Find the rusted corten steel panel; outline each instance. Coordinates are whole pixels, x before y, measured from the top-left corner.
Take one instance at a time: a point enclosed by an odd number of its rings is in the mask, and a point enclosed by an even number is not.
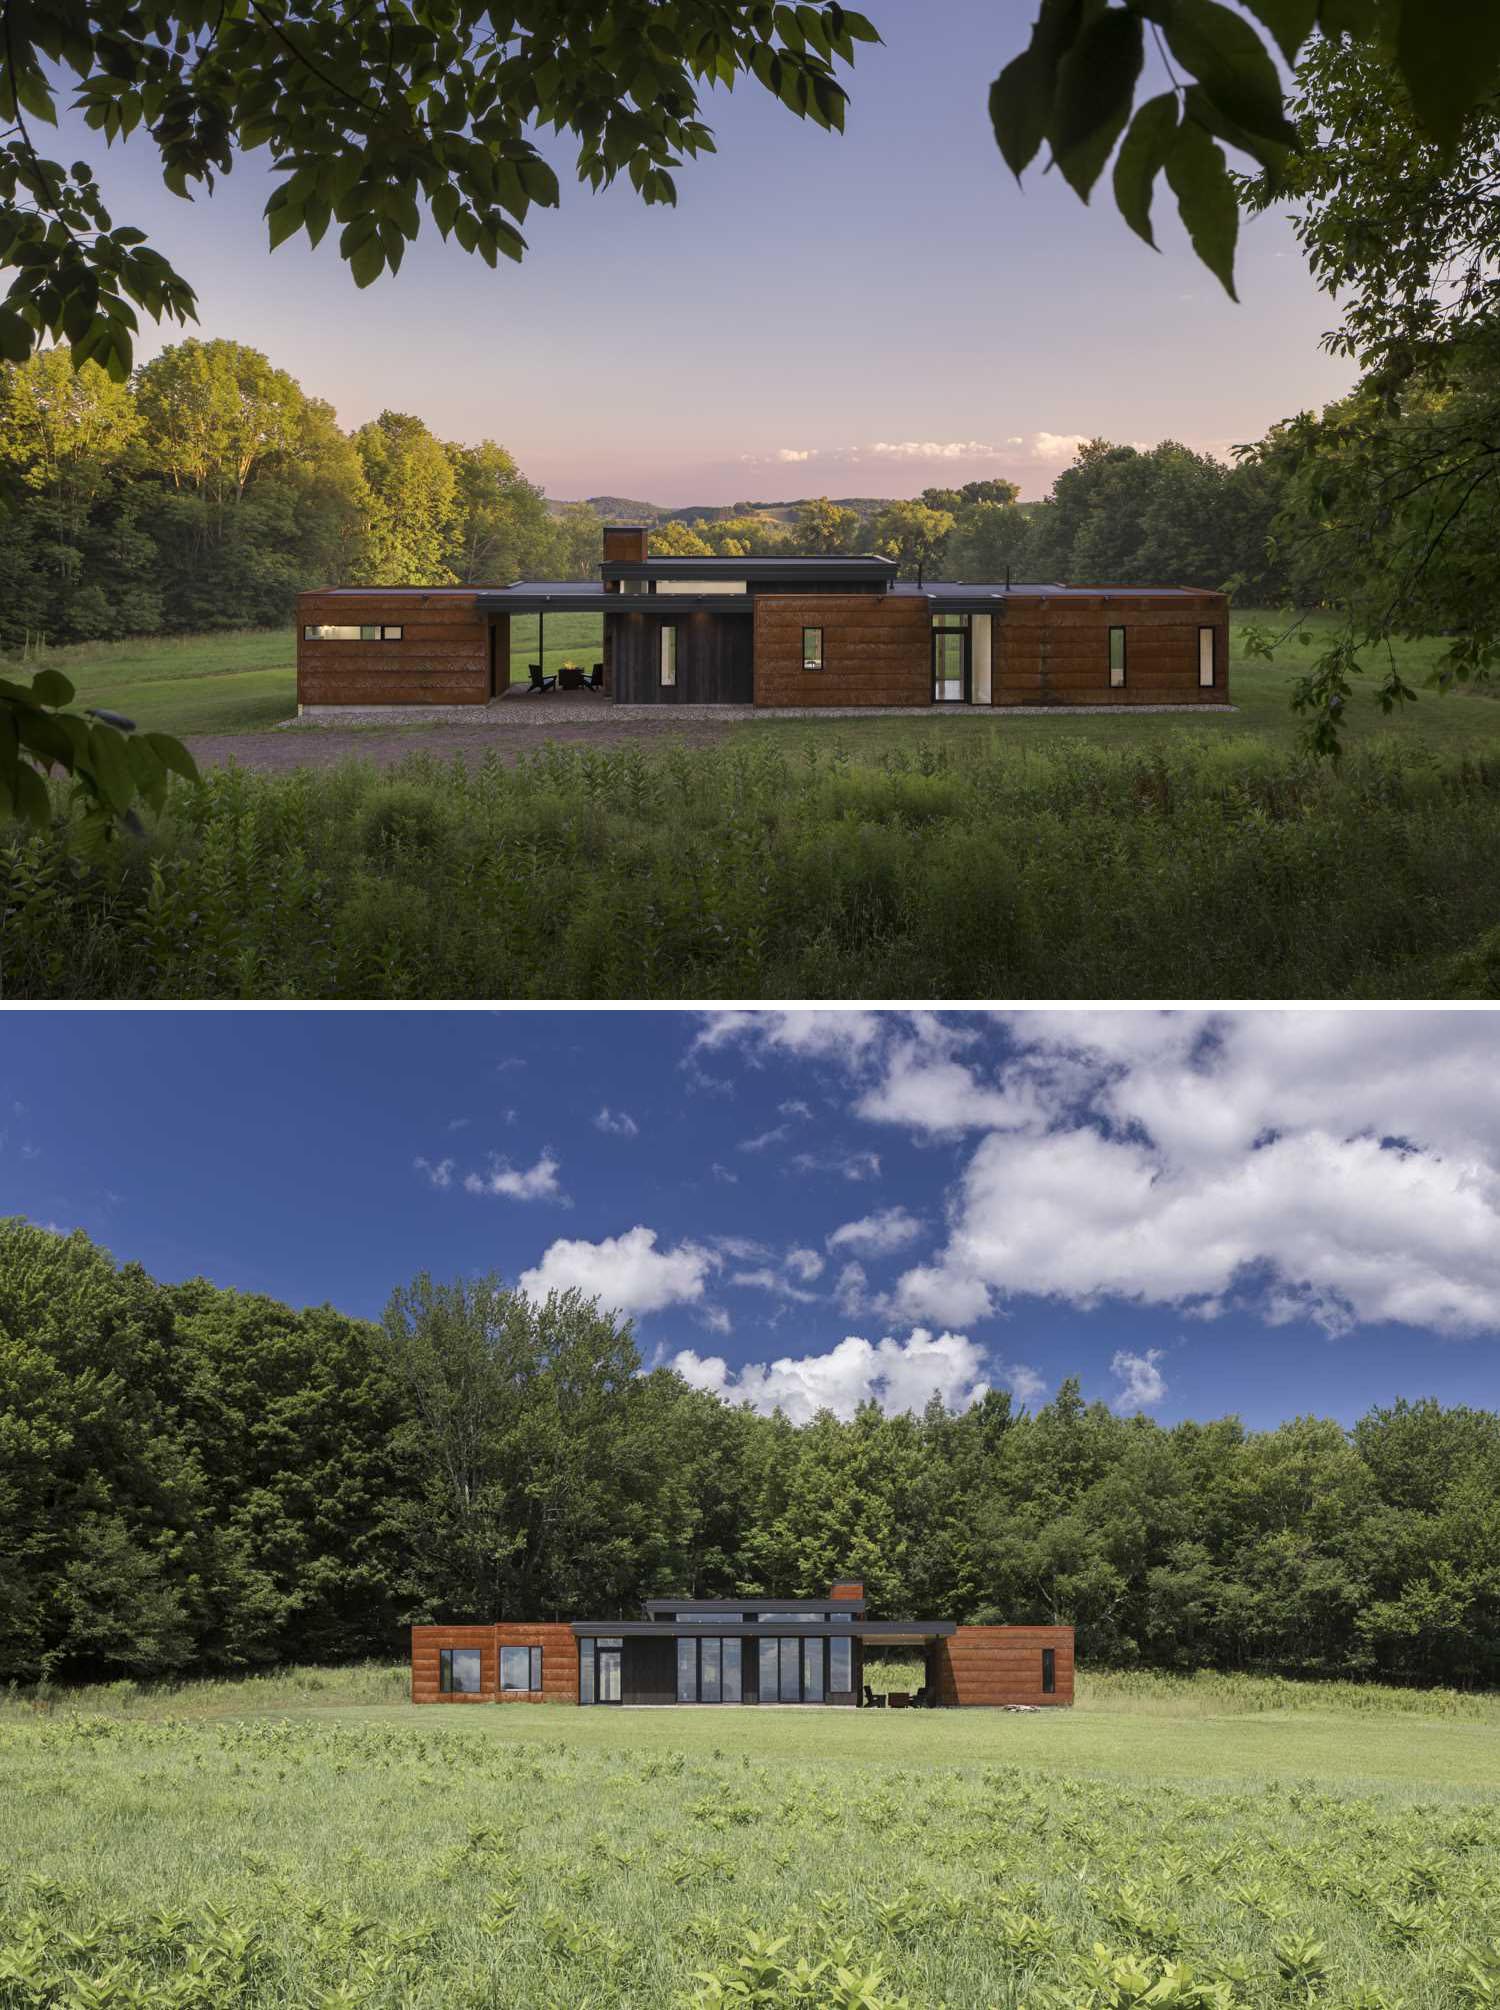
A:
[[[443,1626],[419,1625],[411,1628],[411,1700],[415,1703],[469,1703],[494,1701],[498,1694],[499,1672],[494,1625]],[[443,1693],[440,1688],[440,1650],[445,1649],[478,1649],[481,1656],[480,1690],[477,1694]]]
[[[374,588],[356,593],[305,592],[297,597],[298,703],[304,705],[483,704],[490,696],[490,644],[488,619],[477,613],[474,589],[395,592]],[[401,626],[400,641],[315,641],[304,637],[307,625]]]
[[[842,1580],[833,1584],[830,1591],[830,1600],[861,1600],[864,1595],[863,1582],[855,1580]]]
[[[605,564],[646,562],[648,556],[648,531],[645,527],[627,526],[605,527],[603,534],[603,560]]]
[[[761,593],[754,600],[756,706],[828,707],[930,705],[932,696],[930,604],[925,596],[840,594],[782,595]],[[822,628],[824,668],[808,671],[802,668],[803,626]]]
[[[554,1701],[576,1704],[578,1699],[578,1647],[570,1626],[565,1623],[536,1623],[530,1624],[503,1622],[495,1627],[497,1648],[509,1646],[541,1647],[543,1689],[539,1692],[499,1691],[497,1698],[501,1703]]]
[[[1008,1704],[1071,1705],[1074,1692],[1074,1629],[1063,1626],[959,1626],[950,1637],[935,1644],[938,1699],[943,1704],[993,1707]],[[1043,1651],[1049,1648],[1054,1654],[1055,1688],[1051,1694],[1043,1690]]]
[[[1149,594],[1115,594],[1052,600],[1040,595],[1008,603],[994,630],[993,700],[996,705],[1076,704],[1130,706],[1158,704],[1228,704],[1228,608],[1225,596],[1211,593],[1156,601]],[[1199,629],[1203,625],[1215,629],[1215,681],[1210,687],[1199,683]],[[1125,628],[1126,681],[1123,686],[1110,685],[1109,628]]]

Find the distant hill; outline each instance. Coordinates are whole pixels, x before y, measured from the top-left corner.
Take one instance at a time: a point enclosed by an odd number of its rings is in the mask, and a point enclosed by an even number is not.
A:
[[[716,521],[738,516],[753,515],[780,522],[791,521],[802,499],[765,502],[747,501],[724,505],[687,506],[671,507],[619,496],[592,496],[581,499],[602,517],[650,523],[678,520],[688,523]],[[888,504],[889,498],[848,497],[832,499],[838,506],[856,511],[863,522],[876,514]],[[553,515],[575,505],[567,500],[549,498],[547,506]]]

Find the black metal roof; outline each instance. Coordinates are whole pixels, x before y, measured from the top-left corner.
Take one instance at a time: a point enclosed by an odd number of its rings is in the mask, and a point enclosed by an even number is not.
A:
[[[947,1637],[956,1631],[956,1621],[935,1619],[877,1620],[857,1618],[845,1623],[821,1619],[795,1622],[792,1633],[786,1621],[722,1621],[715,1631],[721,1636],[748,1638],[768,1637],[893,1639],[917,1636],[932,1638]],[[574,1620],[569,1623],[575,1637],[716,1637],[706,1626],[678,1624],[665,1619],[627,1621],[608,1619]]]
[[[594,582],[552,581],[521,581],[507,588],[481,590],[475,594],[476,613],[523,613],[560,611],[621,614],[649,612],[661,616],[702,611],[753,617],[754,605],[750,595],[714,593],[711,581],[705,581],[704,593],[661,595],[608,591]]]
[[[608,561],[600,567],[605,579],[694,578],[748,580],[796,579],[811,576],[837,579],[892,580],[897,570],[896,562],[874,554],[832,556],[803,555],[728,557],[655,557],[640,561]]]
[[[676,1599],[646,1599],[641,1602],[648,1613],[686,1612],[703,1613],[757,1611],[835,1611],[864,1612],[868,1601],[863,1597],[824,1597],[813,1599],[777,1598],[767,1594],[751,1594],[737,1598],[706,1600]]]

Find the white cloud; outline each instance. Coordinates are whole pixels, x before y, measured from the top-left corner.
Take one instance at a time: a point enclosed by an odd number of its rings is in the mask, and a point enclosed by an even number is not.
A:
[[[799,1246],[788,1251],[785,1260],[785,1267],[803,1283],[811,1282],[820,1276],[825,1266],[823,1258],[817,1251]]]
[[[455,1161],[450,1158],[434,1162],[423,1156],[417,1156],[413,1162],[414,1170],[425,1174],[430,1185],[439,1189],[448,1188],[452,1183]]]
[[[971,440],[963,441],[908,440],[899,442],[876,441],[863,450],[873,457],[909,461],[988,459],[995,458],[1004,451],[1000,445]]]
[[[603,1133],[629,1138],[639,1135],[639,1125],[629,1114],[623,1111],[613,1111],[607,1106],[603,1106],[593,1120],[594,1127]]]
[[[468,1117],[458,1117],[448,1121],[446,1128],[450,1133],[466,1128],[471,1124],[472,1119]]]
[[[785,1141],[790,1135],[790,1128],[786,1125],[781,1125],[739,1141],[736,1148],[744,1153],[757,1153],[768,1149],[775,1144]]]
[[[883,1034],[881,1014],[832,1008],[783,1011],[723,1011],[706,1013],[690,1051],[711,1051],[738,1044],[753,1056],[776,1055],[806,1059],[832,1058],[846,1061],[861,1056],[877,1045]]]
[[[787,463],[798,463],[805,462],[815,454],[816,449],[800,449],[783,447],[778,449],[775,457],[778,462]]]
[[[841,1225],[825,1239],[829,1251],[847,1250],[870,1256],[882,1255],[904,1248],[920,1236],[923,1225],[903,1206],[895,1205]]]
[[[701,1357],[692,1350],[679,1351],[670,1364],[695,1387],[709,1389],[731,1402],[747,1403],[764,1415],[779,1407],[796,1424],[806,1423],[824,1407],[843,1419],[851,1418],[860,1402],[874,1400],[887,1415],[921,1410],[936,1389],[950,1408],[960,1410],[979,1400],[988,1388],[983,1351],[966,1336],[946,1331],[936,1335],[919,1327],[904,1340],[888,1337],[873,1343],[857,1336],[846,1337],[825,1354],[781,1358],[768,1364],[749,1364],[734,1372],[721,1357]]]
[[[1045,1394],[1047,1385],[1043,1377],[1026,1364],[1016,1363],[997,1367],[992,1371],[995,1382],[1009,1390],[1019,1404],[1034,1404]]]
[[[1010,1069],[997,1085],[983,1081],[973,1070],[913,1039],[894,1045],[881,1080],[857,1100],[854,1113],[868,1121],[896,1124],[936,1136],[972,1129],[1018,1128],[1043,1121],[1043,1111],[1034,1085],[1020,1070]]]
[[[718,1162],[713,1162],[711,1166],[711,1175],[716,1182],[727,1184],[738,1184],[739,1175]]]
[[[800,1120],[811,1120],[813,1115],[812,1107],[804,1101],[797,1099],[791,1099],[778,1104],[778,1113],[785,1117]]]
[[[513,1169],[506,1160],[492,1155],[487,1173],[466,1175],[463,1184],[466,1191],[474,1195],[511,1198],[522,1201],[541,1200],[566,1200],[556,1180],[560,1162],[545,1148],[536,1163],[526,1170]]]
[[[714,1252],[687,1242],[668,1250],[657,1250],[657,1232],[638,1224],[619,1236],[598,1241],[559,1239],[549,1246],[537,1266],[520,1274],[519,1288],[534,1298],[574,1288],[625,1316],[655,1313],[676,1304],[698,1305],[704,1299],[705,1280],[721,1261]]]
[[[1500,1330],[1500,1079],[1489,1015],[1325,1012],[1017,1014],[1009,1026],[1022,1051],[1006,1068],[1007,1092],[1035,1102],[1036,1120],[1025,1129],[993,1130],[975,1148],[964,1175],[946,1249],[899,1280],[892,1301],[905,1317],[969,1325],[1011,1293],[1035,1293],[1086,1305],[1115,1297],[1213,1319],[1236,1304],[1273,1324],[1306,1319],[1334,1335],[1371,1322],[1395,1322],[1457,1335]],[[910,1111],[911,1127],[930,1130],[931,1108]]]
[[[698,1309],[697,1316],[699,1323],[708,1330],[720,1335],[727,1335],[732,1329],[732,1319],[727,1309],[717,1304],[705,1304]]]
[[[880,1176],[881,1160],[878,1154],[868,1151],[845,1151],[819,1154],[805,1152],[794,1155],[789,1162],[790,1168],[802,1174],[834,1173],[852,1182],[859,1183],[876,1179]]]
[[[799,1303],[810,1304],[818,1302],[818,1294],[803,1289],[782,1272],[768,1265],[745,1271],[732,1272],[726,1280],[731,1287],[760,1290]]]
[[[1031,459],[1041,463],[1071,464],[1091,436],[1084,434],[1061,435],[1044,430],[1030,435],[1029,454]]]
[[[867,1295],[867,1272],[858,1261],[851,1261],[842,1266],[834,1286],[834,1299],[838,1310],[846,1317],[857,1317],[869,1309]]]
[[[1167,1383],[1156,1364],[1164,1357],[1161,1349],[1148,1349],[1144,1354],[1123,1350],[1115,1351],[1111,1361],[1111,1371],[1122,1383],[1113,1403],[1114,1410],[1121,1413],[1138,1411],[1160,1404],[1167,1392]]]

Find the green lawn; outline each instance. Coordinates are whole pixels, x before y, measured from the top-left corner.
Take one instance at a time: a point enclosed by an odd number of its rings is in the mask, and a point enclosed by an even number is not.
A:
[[[0,2004],[102,2010],[115,2006],[453,2006],[462,2010],[799,2004],[830,2010],[1098,2010],[1146,2002],[1208,2010],[1315,2004],[1336,2010],[1477,2010],[1500,1988],[1500,1710],[1495,1701],[1387,1694],[1351,1709],[1337,1686],[1303,1688],[1287,1707],[1243,1684],[1084,1682],[1080,1709],[1031,1715],[790,1710],[582,1711],[560,1705],[415,1709],[399,1700],[404,1670],[305,1671],[136,1698],[117,1687],[35,1711],[17,1699],[0,1706]]]
[[[182,733],[238,732],[264,728],[295,711],[295,637],[289,629],[85,645],[48,651],[43,660],[74,679],[82,703],[120,710],[145,727]],[[1207,737],[1216,745],[1250,740],[1290,749],[1300,729],[1287,701],[1309,655],[1294,643],[1285,646],[1272,666],[1239,655],[1237,622],[1231,641],[1232,716],[1130,715],[995,720],[991,715],[798,721],[764,720],[740,728],[739,733],[793,746],[826,745],[833,730],[858,759],[878,759],[890,751],[919,749],[928,738],[950,747],[961,738],[979,744],[997,736],[1017,751],[1072,742],[1152,751]],[[1358,746],[1379,738],[1445,755],[1500,748],[1500,695],[1422,693],[1416,705],[1387,720],[1367,693],[1357,692],[1349,713],[1348,744]],[[602,656],[601,616],[559,614],[547,617],[545,663],[550,675],[568,658],[589,667]],[[529,663],[538,660],[535,617],[520,617],[512,623],[512,682],[526,684]],[[1397,656],[1407,680],[1420,687],[1442,650],[1439,641],[1404,644]],[[1318,635],[1332,631],[1332,617],[1313,617],[1309,627]],[[0,668],[14,675],[25,670],[13,662]]]

